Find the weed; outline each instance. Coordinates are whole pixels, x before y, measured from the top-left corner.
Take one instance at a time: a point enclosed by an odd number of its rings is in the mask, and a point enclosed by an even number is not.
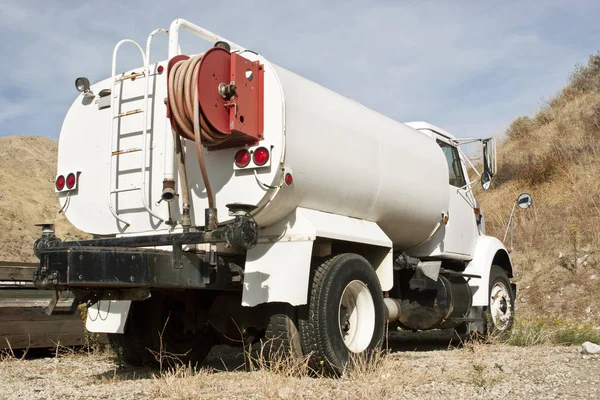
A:
[[[521,319],[517,320],[512,332],[507,341],[511,345],[524,347],[540,345],[579,345],[586,341],[598,343],[600,340],[600,332],[589,324],[576,323],[556,316],[549,317],[541,316],[529,319]]]
[[[96,352],[100,351],[104,349],[104,345],[101,343],[100,334],[94,332],[90,332],[85,328],[85,336],[84,349],[88,352]],[[84,304],[78,306],[79,313],[80,311],[80,316],[85,326],[87,318],[88,307]]]

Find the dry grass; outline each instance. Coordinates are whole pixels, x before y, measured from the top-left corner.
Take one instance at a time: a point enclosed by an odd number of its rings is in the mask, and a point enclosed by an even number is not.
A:
[[[532,318],[523,318],[517,320],[509,338],[507,339],[507,343],[515,346],[522,346],[526,347],[544,345],[579,345],[587,341],[598,343],[600,342],[600,330],[589,324],[566,320],[557,316],[548,317],[544,315]]]
[[[507,220],[513,202],[520,193],[528,191],[534,198],[533,207],[525,211],[517,210],[515,222],[513,260],[519,285],[517,306],[521,315],[559,315],[566,318],[600,325],[600,293],[596,290],[600,277],[600,170],[598,161],[600,154],[600,54],[590,56],[589,65],[577,67],[568,85],[545,105],[534,117],[518,117],[507,130],[507,138],[498,148],[499,171],[493,183],[492,190],[478,194],[485,213],[488,234],[495,235]]]

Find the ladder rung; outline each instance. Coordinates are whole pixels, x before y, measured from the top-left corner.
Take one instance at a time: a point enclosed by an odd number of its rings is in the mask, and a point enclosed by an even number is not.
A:
[[[116,156],[127,153],[142,151],[142,149],[140,148],[129,148],[129,149],[113,151],[111,154],[114,156]]]
[[[140,190],[140,188],[138,187],[130,187],[132,188],[118,189],[113,190],[109,193],[115,194],[113,193],[119,193],[133,191]]]
[[[125,75],[115,79],[115,83],[125,80],[130,79],[134,79],[140,76],[145,76],[144,72],[137,72],[129,75]]]
[[[140,113],[144,112],[143,111],[142,109],[136,109],[134,110],[133,110],[121,113],[113,117],[114,118],[119,118],[123,117]]]

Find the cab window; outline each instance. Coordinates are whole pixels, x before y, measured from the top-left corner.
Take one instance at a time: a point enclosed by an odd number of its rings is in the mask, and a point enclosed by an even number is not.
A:
[[[437,140],[437,142],[443,151],[446,158],[449,171],[449,184],[456,187],[462,187],[466,186],[466,181],[464,176],[461,162],[459,156],[458,150],[453,146],[447,143]]]

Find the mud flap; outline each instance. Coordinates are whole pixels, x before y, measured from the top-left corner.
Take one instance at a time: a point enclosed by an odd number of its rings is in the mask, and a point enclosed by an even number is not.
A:
[[[124,333],[125,324],[127,319],[131,303],[131,300],[101,300],[89,307],[87,311],[86,328],[88,331],[98,333]]]

